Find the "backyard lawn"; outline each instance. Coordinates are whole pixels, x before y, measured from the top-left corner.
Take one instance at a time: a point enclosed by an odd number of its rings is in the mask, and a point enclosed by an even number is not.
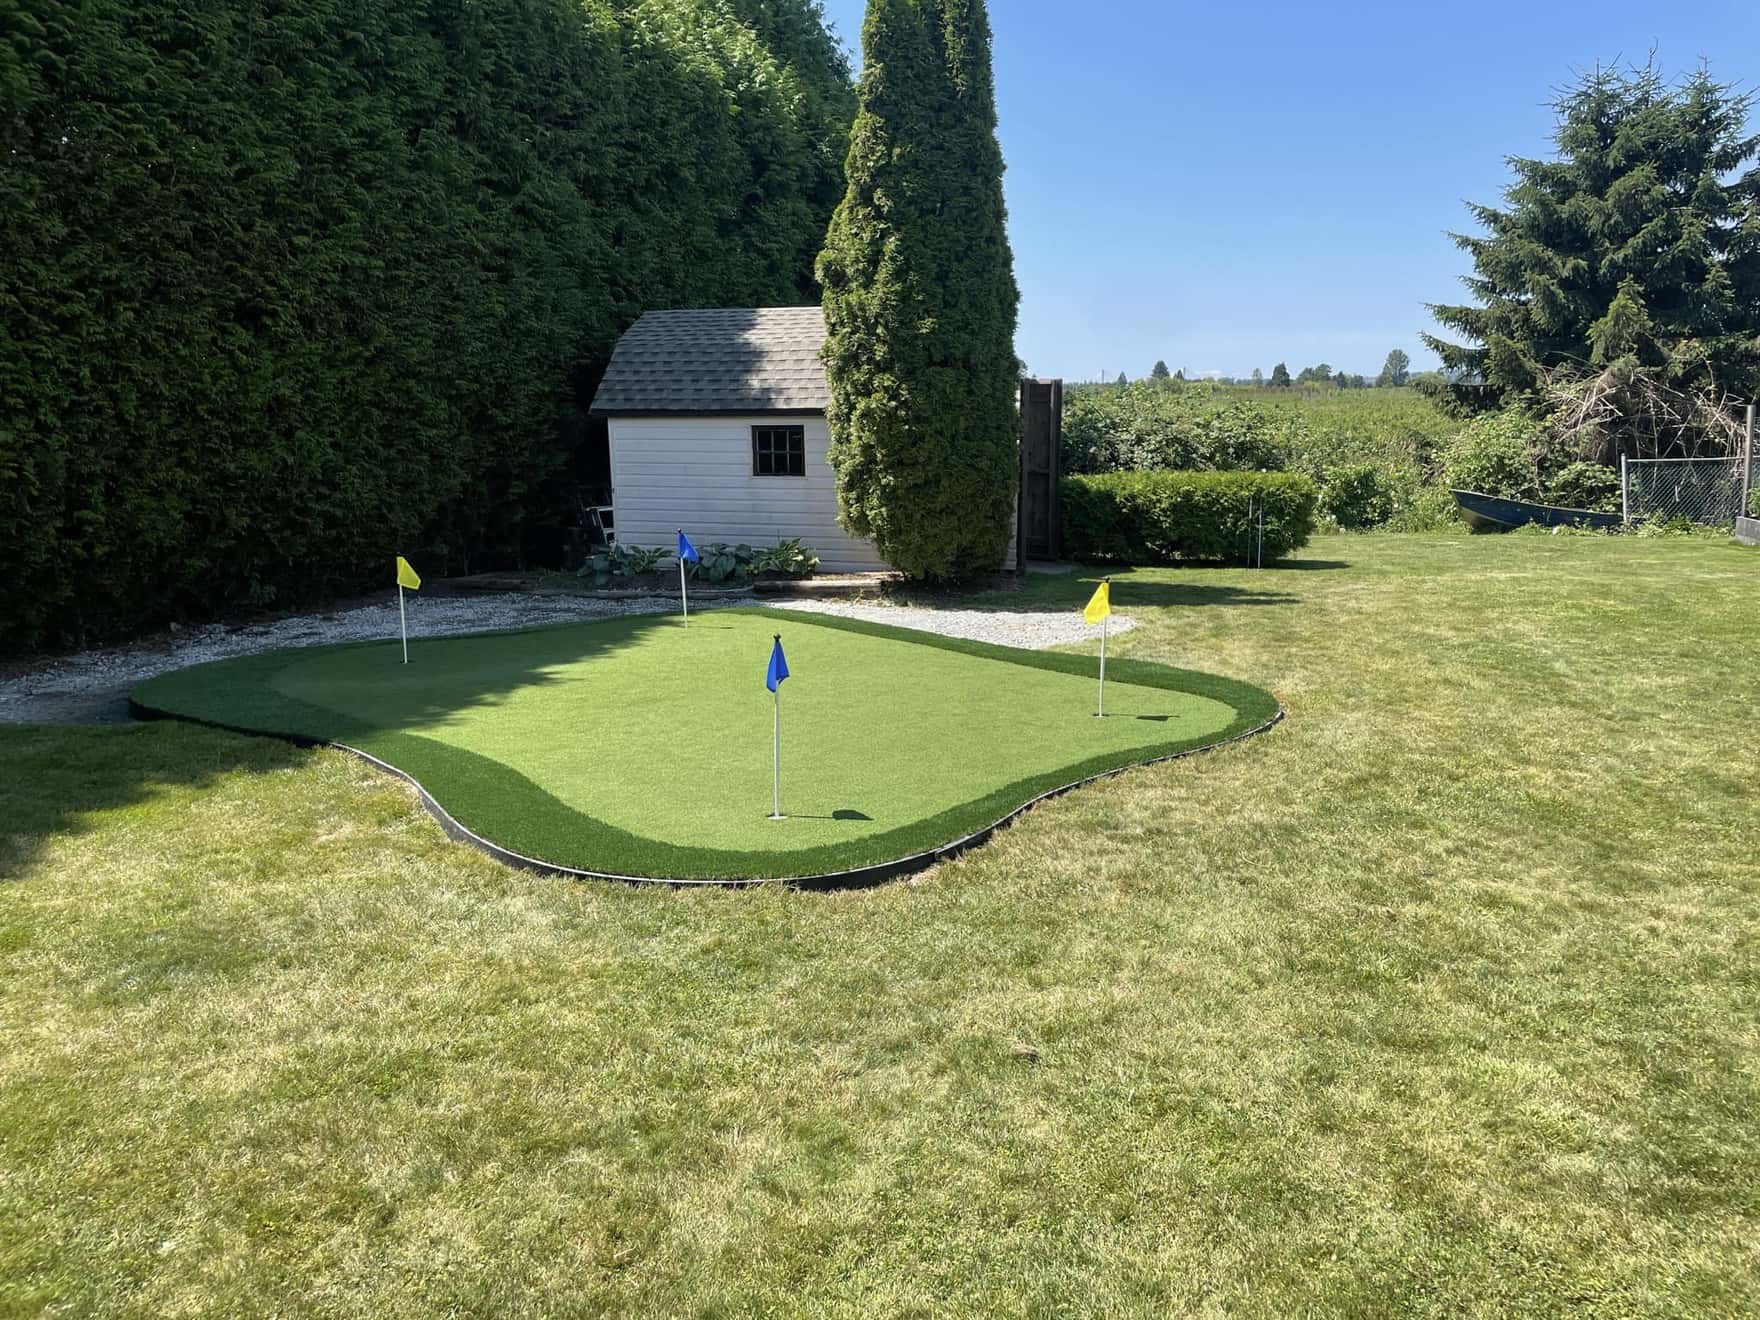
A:
[[[701,613],[694,623],[657,615],[420,642],[407,666],[396,641],[290,650],[190,667],[149,680],[133,693],[139,707],[228,727],[357,747],[411,775],[471,832],[523,857],[601,874],[689,881],[818,876],[901,862],[979,833],[1038,796],[1104,772],[1222,742],[1268,725],[1278,714],[1274,698],[1238,682],[1127,659],[1113,666],[1108,717],[1097,718],[1097,665],[1085,657],[1034,653],[807,614],[741,609]],[[794,676],[787,681],[785,820],[774,819],[777,716],[764,680],[774,638],[784,633]]]
[[[184,725],[0,731],[0,1314],[649,1314],[1752,1314],[1760,1305],[1760,817],[1755,781],[1760,553],[1705,541],[1465,536],[1324,538],[1296,569],[1121,573],[1114,602],[1140,622],[1112,654],[1234,677],[1275,693],[1291,717],[1268,735],[1193,759],[1137,769],[1039,807],[963,860],[872,891],[680,891],[537,879],[447,842],[408,789],[349,757]],[[983,605],[1077,611],[1094,584],[1081,574]]]

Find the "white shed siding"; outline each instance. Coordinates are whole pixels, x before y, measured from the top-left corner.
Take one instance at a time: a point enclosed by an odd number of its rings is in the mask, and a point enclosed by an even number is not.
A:
[[[838,525],[834,474],[828,460],[829,431],[825,418],[752,415],[744,417],[629,417],[609,419],[615,527],[620,543],[647,546],[671,546],[681,526],[698,545],[717,542],[771,545],[796,537],[821,558],[823,569],[836,572],[875,571],[886,567],[870,542],[849,536]],[[759,477],[752,474],[751,428],[756,425],[804,425],[807,473],[805,477]]]

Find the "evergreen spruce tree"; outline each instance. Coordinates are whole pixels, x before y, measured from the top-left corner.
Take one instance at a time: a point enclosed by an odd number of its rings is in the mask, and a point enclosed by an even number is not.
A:
[[[863,66],[842,202],[832,220],[819,268],[828,333],[824,359],[832,397],[829,415],[842,523],[852,533],[872,539],[886,561],[915,579],[955,580],[996,570],[1007,551],[1017,487],[1019,430],[1015,338],[1018,298],[1006,225],[987,15],[983,0],[870,0],[863,28]]]
[[[1483,234],[1452,236],[1473,259],[1476,274],[1464,280],[1476,303],[1432,307],[1436,320],[1470,342],[1424,336],[1451,374],[1484,383],[1494,402],[1526,393],[1555,368],[1649,367],[1670,387],[1748,394],[1760,387],[1760,172],[1752,168],[1760,140],[1746,131],[1750,98],[1700,72],[1671,88],[1651,66],[1629,71],[1595,70],[1558,99],[1555,160],[1512,159],[1516,180],[1505,192],[1505,207],[1473,206]]]
[[[1116,379],[1114,384],[1121,387],[1129,385],[1129,379],[1127,373],[1121,372]]]
[[[1171,374],[1165,360],[1158,360],[1152,369],[1149,378],[1154,381],[1163,381],[1171,379]]]

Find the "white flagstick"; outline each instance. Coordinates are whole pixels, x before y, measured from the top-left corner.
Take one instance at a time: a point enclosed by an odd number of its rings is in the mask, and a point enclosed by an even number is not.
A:
[[[784,818],[780,809],[780,684],[778,684],[774,697],[773,752],[773,811],[772,820],[780,820]]]
[[[402,637],[403,661],[405,665],[409,664],[407,633],[407,620],[405,608],[405,593],[403,585],[399,582],[400,629]]]
[[[1109,614],[1102,622],[1102,643],[1100,655],[1099,682],[1099,702],[1098,717],[1104,718],[1104,690],[1107,638],[1109,627]]]
[[[680,554],[679,562],[681,585],[681,599],[683,603],[683,619],[686,626],[688,626],[688,590],[686,584],[686,561]]]

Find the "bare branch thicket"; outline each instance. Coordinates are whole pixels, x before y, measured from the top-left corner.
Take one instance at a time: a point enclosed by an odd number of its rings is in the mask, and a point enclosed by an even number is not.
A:
[[[1580,460],[1617,466],[1622,456],[1639,459],[1731,457],[1741,452],[1745,426],[1740,402],[1714,389],[1683,391],[1661,382],[1653,371],[1622,362],[1597,373],[1553,372],[1541,386],[1550,432],[1561,450]]]

